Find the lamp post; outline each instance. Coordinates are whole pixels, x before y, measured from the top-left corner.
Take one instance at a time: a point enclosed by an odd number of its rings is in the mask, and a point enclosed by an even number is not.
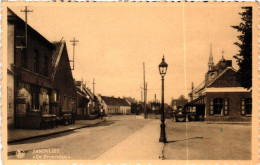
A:
[[[165,61],[165,59],[163,55],[162,61],[159,65],[159,72],[162,78],[162,97],[161,112],[161,126],[160,124],[161,130],[159,142],[163,142],[165,143],[167,142],[166,138],[165,125],[164,108],[164,76],[165,76],[167,71],[168,65]]]

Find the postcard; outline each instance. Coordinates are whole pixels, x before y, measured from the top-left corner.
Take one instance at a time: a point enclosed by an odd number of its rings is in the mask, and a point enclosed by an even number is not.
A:
[[[124,2],[120,1],[112,2],[87,1],[81,2],[72,1],[38,2],[13,2],[3,1],[2,6],[2,53],[1,57],[2,71],[2,158],[4,164],[86,164],[90,165],[135,164],[254,164],[259,163],[258,116],[258,67],[258,2],[180,2],[164,1],[150,2],[134,1]]]

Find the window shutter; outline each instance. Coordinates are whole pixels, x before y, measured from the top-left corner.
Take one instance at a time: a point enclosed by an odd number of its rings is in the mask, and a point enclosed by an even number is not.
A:
[[[245,115],[245,99],[241,99],[241,115]]]
[[[210,99],[209,106],[209,114],[212,115],[214,114],[214,110],[213,99]]]
[[[229,102],[228,98],[225,98],[224,101],[224,115],[229,115]]]

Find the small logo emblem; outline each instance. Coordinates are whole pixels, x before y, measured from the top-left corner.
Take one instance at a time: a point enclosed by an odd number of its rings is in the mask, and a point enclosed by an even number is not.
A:
[[[25,157],[25,152],[21,149],[20,149],[16,151],[16,157],[20,159]]]

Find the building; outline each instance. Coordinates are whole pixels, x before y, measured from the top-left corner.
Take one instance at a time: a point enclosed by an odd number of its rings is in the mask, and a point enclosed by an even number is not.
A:
[[[7,70],[8,76],[7,85],[8,97],[7,101],[8,105],[8,128],[40,128],[43,124],[42,119],[52,119],[60,115],[61,111],[65,110],[69,113],[75,108],[74,99],[76,97],[76,93],[70,67],[66,46],[65,42],[61,41],[56,43],[52,43],[15,14],[12,10],[8,9],[8,13],[7,17],[8,23],[8,46],[7,44],[8,52],[8,65]],[[27,33],[25,33],[25,28],[27,25]],[[63,99],[65,95],[67,98]]]
[[[205,79],[199,86],[194,88],[192,84],[192,90],[189,94],[191,101],[185,105],[187,109],[191,110],[195,109],[197,116],[202,116],[206,120],[212,120],[223,121],[227,120],[240,121],[251,121],[252,111],[252,89],[247,89],[243,88],[237,80],[237,72],[232,66],[232,60],[226,60],[222,54],[222,58],[215,66],[213,60],[212,49],[211,47],[208,65],[208,71],[205,75]]]
[[[86,119],[87,119],[88,110],[87,112],[87,110],[89,101],[90,101],[87,94],[84,91],[83,87],[84,85],[82,81],[75,81],[75,84],[77,92],[77,104],[76,119],[81,119],[79,120]]]
[[[52,61],[52,79],[53,85],[52,96],[52,109],[51,113],[57,115],[57,116],[61,116],[64,114],[71,114],[75,112],[76,110],[76,105],[77,107],[76,100],[77,95],[76,92],[76,88],[74,82],[70,65],[69,58],[65,41],[61,41],[59,42],[53,42],[53,45],[55,45],[55,51],[53,52]]]
[[[103,96],[99,95],[99,97],[102,107],[103,105],[104,113],[108,115],[113,115],[117,114],[118,115],[120,114],[127,115],[131,114],[131,106],[130,102],[129,102],[125,99],[118,98],[112,97]]]
[[[83,79],[82,81],[75,81],[75,85],[77,89],[77,118],[80,119],[94,119],[98,117],[99,117],[100,113],[101,105],[97,97],[97,95],[96,97],[87,86],[86,88],[86,84],[83,83]]]

